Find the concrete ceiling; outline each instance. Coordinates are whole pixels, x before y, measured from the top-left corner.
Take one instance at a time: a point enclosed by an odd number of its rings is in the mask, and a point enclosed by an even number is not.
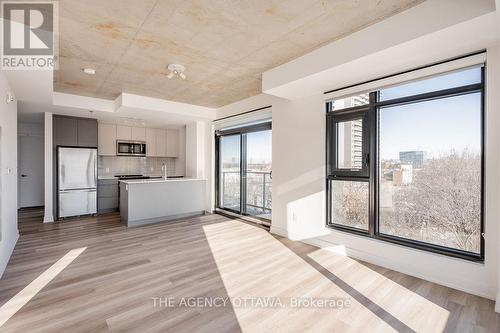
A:
[[[265,71],[294,59],[326,44],[377,22],[424,1],[422,0],[255,0],[250,1],[226,0],[60,0],[60,67],[54,76],[54,91],[110,99],[114,99],[122,92],[211,107],[218,107],[261,93],[261,74]],[[179,63],[186,66],[187,79],[168,79],[166,66],[170,63]],[[85,67],[91,67],[97,70],[96,76],[88,76],[80,70]]]

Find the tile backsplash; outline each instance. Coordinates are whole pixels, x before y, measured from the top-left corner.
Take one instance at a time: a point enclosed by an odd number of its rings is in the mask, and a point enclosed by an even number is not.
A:
[[[99,176],[113,176],[119,174],[132,174],[155,175],[162,175],[162,164],[165,163],[167,167],[167,176],[184,176],[184,171],[180,160],[176,158],[139,157],[115,156],[99,156],[98,161],[98,172]]]

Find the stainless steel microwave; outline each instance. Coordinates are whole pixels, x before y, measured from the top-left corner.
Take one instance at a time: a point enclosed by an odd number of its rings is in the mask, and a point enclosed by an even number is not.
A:
[[[116,155],[121,156],[146,156],[146,142],[138,141],[131,141],[117,140],[117,148]]]

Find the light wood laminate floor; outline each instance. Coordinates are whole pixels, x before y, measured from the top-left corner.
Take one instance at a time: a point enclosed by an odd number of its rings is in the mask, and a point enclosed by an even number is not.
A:
[[[21,235],[10,262],[0,283],[0,307],[71,250],[86,247],[84,251],[0,328],[0,332],[96,332],[107,331],[126,332],[351,332],[500,332],[500,316],[494,312],[494,302],[399,273],[328,252],[311,246],[274,236],[263,228],[217,215],[213,215],[128,229],[120,224],[118,213],[43,225],[41,210],[20,211],[19,226]],[[184,296],[205,300],[230,299],[225,306],[191,306],[180,303]],[[343,308],[304,305],[300,309],[292,303],[298,296],[303,302],[336,300],[344,304]],[[155,303],[155,297],[174,300],[174,306]],[[264,303],[275,305],[267,308]]]

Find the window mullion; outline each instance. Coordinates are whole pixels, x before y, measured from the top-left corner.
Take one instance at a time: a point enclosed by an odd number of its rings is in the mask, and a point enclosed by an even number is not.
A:
[[[378,161],[377,151],[378,147],[378,127],[378,113],[377,108],[375,105],[378,100],[378,92],[373,92],[369,94],[370,104],[370,109],[368,118],[369,120],[370,135],[369,140],[369,158],[370,162],[368,166],[369,168],[369,234],[374,237],[378,232],[378,194],[377,183]]]

